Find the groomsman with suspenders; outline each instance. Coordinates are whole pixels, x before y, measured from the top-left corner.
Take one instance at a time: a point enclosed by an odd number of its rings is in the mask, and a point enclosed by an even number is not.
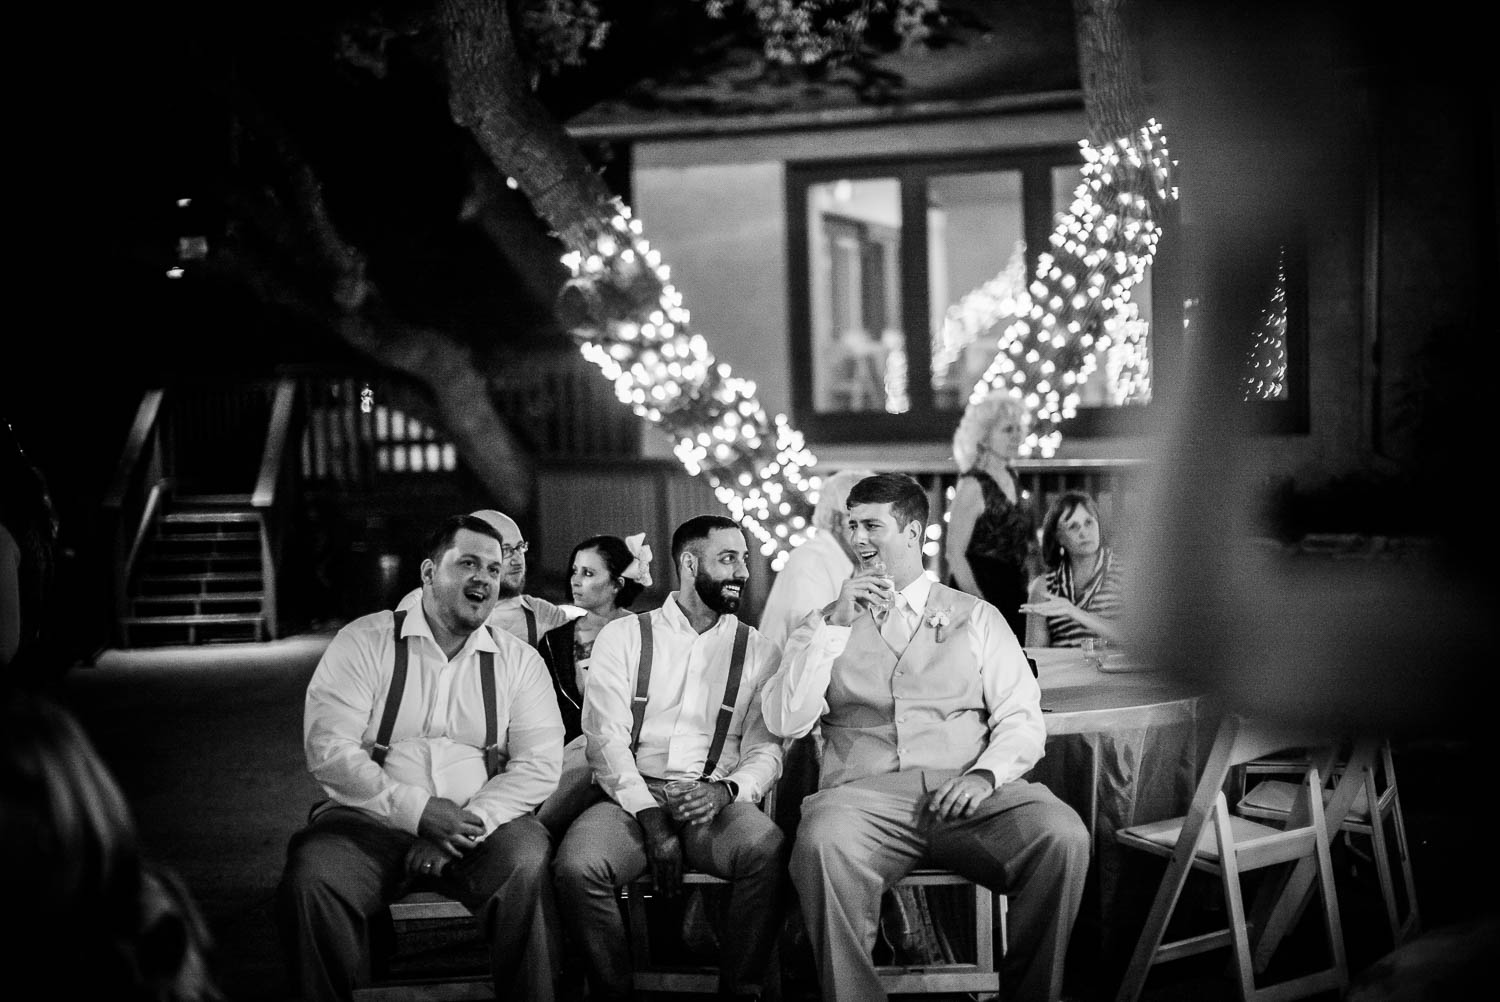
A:
[[[590,1001],[631,998],[633,969],[616,898],[619,888],[650,871],[659,894],[678,895],[684,866],[727,879],[736,933],[723,938],[719,993],[729,997],[756,997],[774,939],[785,859],[782,833],[757,804],[780,775],[782,743],[766,729],[760,710],[762,688],[779,662],[777,646],[735,617],[748,577],[746,539],[738,524],[723,516],[701,515],[684,522],[674,534],[671,549],[680,584],[660,609],[607,623],[595,640],[582,717],[589,762],[608,799],[589,808],[573,822],[558,849],[555,865],[559,909],[590,983]],[[697,781],[682,798],[669,804],[664,787],[673,780]]]
[[[382,905],[410,889],[434,889],[463,902],[477,915],[489,939],[497,998],[552,1000],[559,963],[550,874],[550,838],[534,812],[559,782],[564,732],[548,673],[538,654],[518,639],[486,625],[503,571],[502,536],[482,519],[461,515],[448,518],[429,539],[418,600],[411,608],[369,614],[344,626],[326,650],[307,688],[303,743],[309,770],[326,795],[291,841],[277,902],[297,997],[309,1000],[345,999],[369,978],[368,932]]]

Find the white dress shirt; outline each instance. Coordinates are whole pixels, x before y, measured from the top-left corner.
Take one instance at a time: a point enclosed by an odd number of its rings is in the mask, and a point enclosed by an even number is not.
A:
[[[560,777],[564,731],[548,672],[537,653],[521,641],[486,626],[475,631],[450,661],[436,643],[419,601],[407,614],[402,629],[408,648],[408,677],[383,766],[370,758],[393,675],[395,652],[393,612],[384,611],[364,616],[341,629],[324,653],[308,686],[305,703],[304,746],[309,770],[333,802],[367,811],[414,835],[426,803],[433,795],[448,798],[483,818],[487,835],[492,829],[536,808],[555,788]],[[480,671],[482,650],[495,656],[497,737],[503,768],[489,779],[484,761],[485,717]]]
[[[984,769],[991,771],[996,786],[1023,776],[1042,756],[1046,730],[1040,710],[1040,691],[1011,628],[997,610],[987,602],[978,601],[962,629],[950,630],[944,644],[963,644],[966,648],[940,648],[948,659],[961,652],[967,655],[954,661],[966,671],[978,671],[988,730],[988,742],[972,764],[944,761],[939,742],[926,746],[917,738],[904,750],[918,767]],[[763,707],[766,724],[773,733],[790,740],[807,734],[830,709],[827,697],[835,661],[844,653],[853,628],[827,623],[819,613],[798,627],[786,644],[779,672],[766,686]],[[924,573],[900,591],[890,615],[903,615],[914,631],[940,629],[932,620],[939,610],[927,608],[934,583]],[[953,711],[934,693],[932,703],[946,713]],[[881,702],[880,710],[893,715],[893,703]]]
[[[792,551],[781,571],[777,573],[760,617],[759,631],[779,647],[783,647],[791,633],[811,612],[818,611],[837,598],[843,583],[853,572],[853,564],[832,532],[824,530],[816,533]]]
[[[548,631],[569,621],[573,617],[565,609],[538,597],[523,594],[498,601],[487,621],[487,625],[504,631],[524,642],[529,640],[524,611],[529,608],[536,616],[536,635],[538,639]],[[421,589],[417,588],[406,594],[395,607],[399,611],[409,610],[420,605]]]
[[[582,711],[582,729],[587,739],[587,757],[598,783],[617,803],[632,814],[657,805],[642,777],[696,779],[702,773],[724,695],[738,620],[734,615],[722,615],[712,627],[700,636],[671,594],[661,608],[650,613],[653,636],[653,658],[645,713],[637,751],[631,754],[632,704],[638,676],[641,631],[635,615],[607,623],[595,638]],[[729,779],[739,787],[738,799],[757,802],[781,773],[782,744],[766,729],[760,706],[760,690],[776,670],[779,658],[777,648],[752,628],[731,722],[712,779]]]

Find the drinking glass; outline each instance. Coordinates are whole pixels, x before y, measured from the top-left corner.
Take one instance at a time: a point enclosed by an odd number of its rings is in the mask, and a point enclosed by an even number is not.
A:
[[[666,796],[669,812],[674,818],[681,820],[680,811],[681,802],[699,786],[699,781],[678,779],[667,782],[663,789]]]
[[[867,565],[869,571],[878,577],[883,578],[892,595],[892,602],[894,598],[894,579],[889,573],[884,561],[877,558]],[[889,610],[891,604],[887,603],[879,607],[871,610],[877,614],[877,618]]]

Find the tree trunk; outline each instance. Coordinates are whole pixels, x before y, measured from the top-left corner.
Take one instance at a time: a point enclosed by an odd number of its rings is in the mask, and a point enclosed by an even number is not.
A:
[[[1137,46],[1130,37],[1122,9],[1128,0],[1073,0],[1080,76],[1092,145],[1099,146],[1128,135],[1145,124],[1141,63]]]
[[[487,488],[496,503],[515,516],[530,512],[534,464],[495,409],[488,380],[477,364],[471,349],[444,331],[411,324],[394,315],[367,273],[363,256],[343,239],[329,215],[319,180],[279,125],[247,103],[240,109],[260,140],[268,144],[286,176],[288,199],[266,198],[242,206],[241,216],[292,259],[308,262],[326,284],[314,303],[298,293],[296,281],[275,281],[268,269],[253,265],[239,269],[261,296],[312,316],[331,327],[344,341],[379,364],[414,378],[428,389],[461,458]]]
[[[479,478],[501,509],[516,517],[529,513],[535,469],[531,457],[521,448],[494,408],[489,381],[477,365],[470,349],[442,331],[409,325],[389,317],[376,318],[387,311],[376,303],[375,307],[345,313],[336,327],[344,340],[381,364],[415,378],[429,389],[444,425],[466,465]]]
[[[610,194],[576,144],[534,94],[517,43],[510,9],[500,0],[442,0],[438,16],[448,77],[450,112],[455,123],[467,129],[497,168],[505,175],[514,178],[540,218],[550,226],[568,249],[589,253],[594,236],[613,214]]]

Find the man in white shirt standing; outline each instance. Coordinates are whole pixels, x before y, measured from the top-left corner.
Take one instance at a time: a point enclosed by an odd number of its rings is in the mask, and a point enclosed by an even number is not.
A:
[[[659,894],[677,896],[684,865],[728,879],[733,932],[722,937],[720,991],[723,996],[755,997],[774,941],[784,861],[783,836],[757,804],[779,775],[782,749],[762,720],[760,692],[777,667],[777,647],[735,617],[748,576],[746,539],[738,524],[723,516],[701,515],[684,522],[674,534],[671,550],[680,585],[659,610],[610,622],[597,634],[582,712],[588,759],[597,780],[610,799],[589,808],[572,823],[558,850],[555,867],[559,908],[589,980],[591,1001],[632,997],[632,968],[617,900],[618,889],[650,870]],[[663,787],[671,780],[698,781],[681,801],[670,804]]]
[[[517,523],[507,515],[491,508],[470,513],[487,523],[498,533],[502,543],[503,572],[496,590],[496,603],[488,621],[489,626],[505,631],[536,649],[542,634],[569,621],[571,615],[562,608],[544,599],[524,593],[527,567],[525,555],[529,547]],[[397,611],[408,610],[420,603],[421,589],[413,589],[397,604]]]
[[[853,572],[853,552],[848,540],[846,500],[850,487],[873,473],[869,470],[847,470],[837,472],[823,480],[812,518],[814,534],[791,552],[783,568],[777,573],[762,611],[758,630],[781,648],[793,630],[809,613],[822,608],[837,597],[840,588]]]
[[[921,561],[928,501],[919,483],[904,474],[881,474],[856,483],[848,495],[850,539],[861,566],[821,613],[800,625],[786,645],[781,669],[765,689],[764,714],[772,733],[794,739],[821,725],[823,752],[819,792],[805,799],[789,867],[815,954],[824,1002],[867,1002],[886,998],[872,961],[880,899],[885,890],[919,865],[942,866],[1009,897],[1008,946],[1002,969],[1006,997],[1034,1002],[1059,999],[1068,940],[1081,902],[1089,852],[1089,834],[1076,813],[1043,786],[1020,779],[1043,754],[1045,735],[1038,687],[1012,630],[992,605],[927,578]]]
[[[505,567],[500,533],[482,519],[460,515],[447,519],[428,540],[419,602],[409,610],[369,614],[345,626],[328,646],[307,688],[303,740],[309,769],[327,796],[291,843],[277,902],[298,991],[307,1000],[345,999],[369,977],[368,936],[370,920],[385,903],[412,887],[434,889],[462,901],[479,917],[490,942],[496,994],[503,999],[548,1001],[554,997],[556,924],[551,888],[549,836],[533,812],[556,786],[561,771],[563,726],[541,657],[519,640],[486,626]]]

